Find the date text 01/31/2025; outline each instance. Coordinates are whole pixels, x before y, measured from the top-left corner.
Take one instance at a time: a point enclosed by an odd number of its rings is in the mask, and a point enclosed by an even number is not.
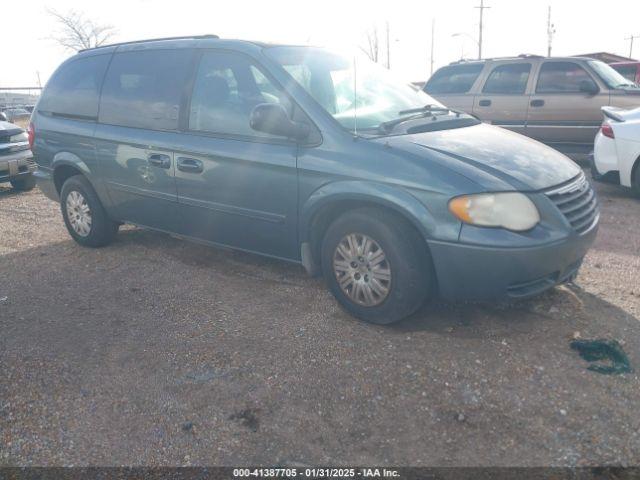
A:
[[[234,478],[248,477],[271,478],[293,478],[297,477],[304,478],[355,478],[359,477],[366,478],[391,478],[398,477],[399,474],[397,470],[382,468],[306,468],[302,469],[296,468],[256,468],[254,469],[246,468],[233,469],[233,474]]]

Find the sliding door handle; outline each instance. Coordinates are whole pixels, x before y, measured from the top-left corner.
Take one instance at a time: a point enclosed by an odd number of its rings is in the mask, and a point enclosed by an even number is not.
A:
[[[169,155],[166,154],[154,153],[147,156],[147,160],[150,165],[165,169],[169,169],[171,165],[171,159]]]
[[[203,166],[203,161],[187,157],[178,157],[177,162],[177,166],[178,170],[185,172],[194,173],[202,173],[204,169]]]

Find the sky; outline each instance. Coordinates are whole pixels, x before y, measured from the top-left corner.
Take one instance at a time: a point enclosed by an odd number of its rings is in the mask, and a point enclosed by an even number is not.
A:
[[[107,1],[75,0],[30,0],[25,3],[26,15],[15,16],[16,21],[3,20],[2,68],[0,72],[0,87],[38,86],[38,74],[43,85],[59,64],[74,53],[57,45],[53,39],[57,26],[47,9],[63,12],[74,10],[83,13],[97,23],[111,25],[118,29],[113,41],[126,41],[146,38],[213,33],[225,38],[238,38],[263,41],[314,45],[342,49],[366,47],[367,33],[377,27],[382,51],[386,53],[386,23],[390,29],[390,68],[410,82],[429,78],[431,59],[431,26],[435,18],[434,65],[436,69],[459,58],[476,58],[479,17],[479,0],[312,0],[219,0],[113,0]],[[491,7],[485,11],[483,57],[518,55],[522,53],[547,54],[547,10],[550,5],[556,32],[553,42],[553,55],[572,55],[597,51],[605,51],[628,56],[630,42],[624,38],[640,34],[640,0],[485,0],[485,5]],[[640,58],[640,38],[635,40],[634,57]]]

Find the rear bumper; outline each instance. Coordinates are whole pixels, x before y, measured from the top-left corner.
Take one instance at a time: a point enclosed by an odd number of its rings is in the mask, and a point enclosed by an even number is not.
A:
[[[44,194],[48,198],[57,202],[59,201],[59,196],[54,183],[53,178],[52,172],[48,169],[41,167],[34,173],[35,180],[39,188]]]
[[[32,174],[38,168],[33,160],[33,154],[28,150],[17,152],[10,155],[4,155],[0,157],[0,183],[9,181]]]
[[[465,301],[504,300],[531,297],[540,293],[554,286],[571,280],[576,276],[585,255],[595,239],[599,223],[595,222],[592,228],[581,235],[573,234],[565,240],[536,247],[520,248],[500,248],[452,243],[428,242],[434,262],[440,294],[444,299],[451,301]]]

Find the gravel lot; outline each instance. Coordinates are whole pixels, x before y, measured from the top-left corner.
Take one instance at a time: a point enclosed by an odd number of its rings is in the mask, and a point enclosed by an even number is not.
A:
[[[398,326],[382,327],[364,324],[343,313],[318,279],[309,279],[301,267],[249,255],[195,245],[160,234],[126,227],[113,246],[94,251],[74,244],[64,228],[58,206],[36,191],[20,195],[0,186],[0,465],[188,465],[287,464],[488,465],[531,466],[550,465],[640,464],[640,202],[615,186],[597,185],[602,206],[601,230],[575,285],[555,289],[542,297],[513,305],[432,305]],[[594,374],[568,344],[577,331],[584,338],[611,338],[621,340],[636,372],[617,376]]]

